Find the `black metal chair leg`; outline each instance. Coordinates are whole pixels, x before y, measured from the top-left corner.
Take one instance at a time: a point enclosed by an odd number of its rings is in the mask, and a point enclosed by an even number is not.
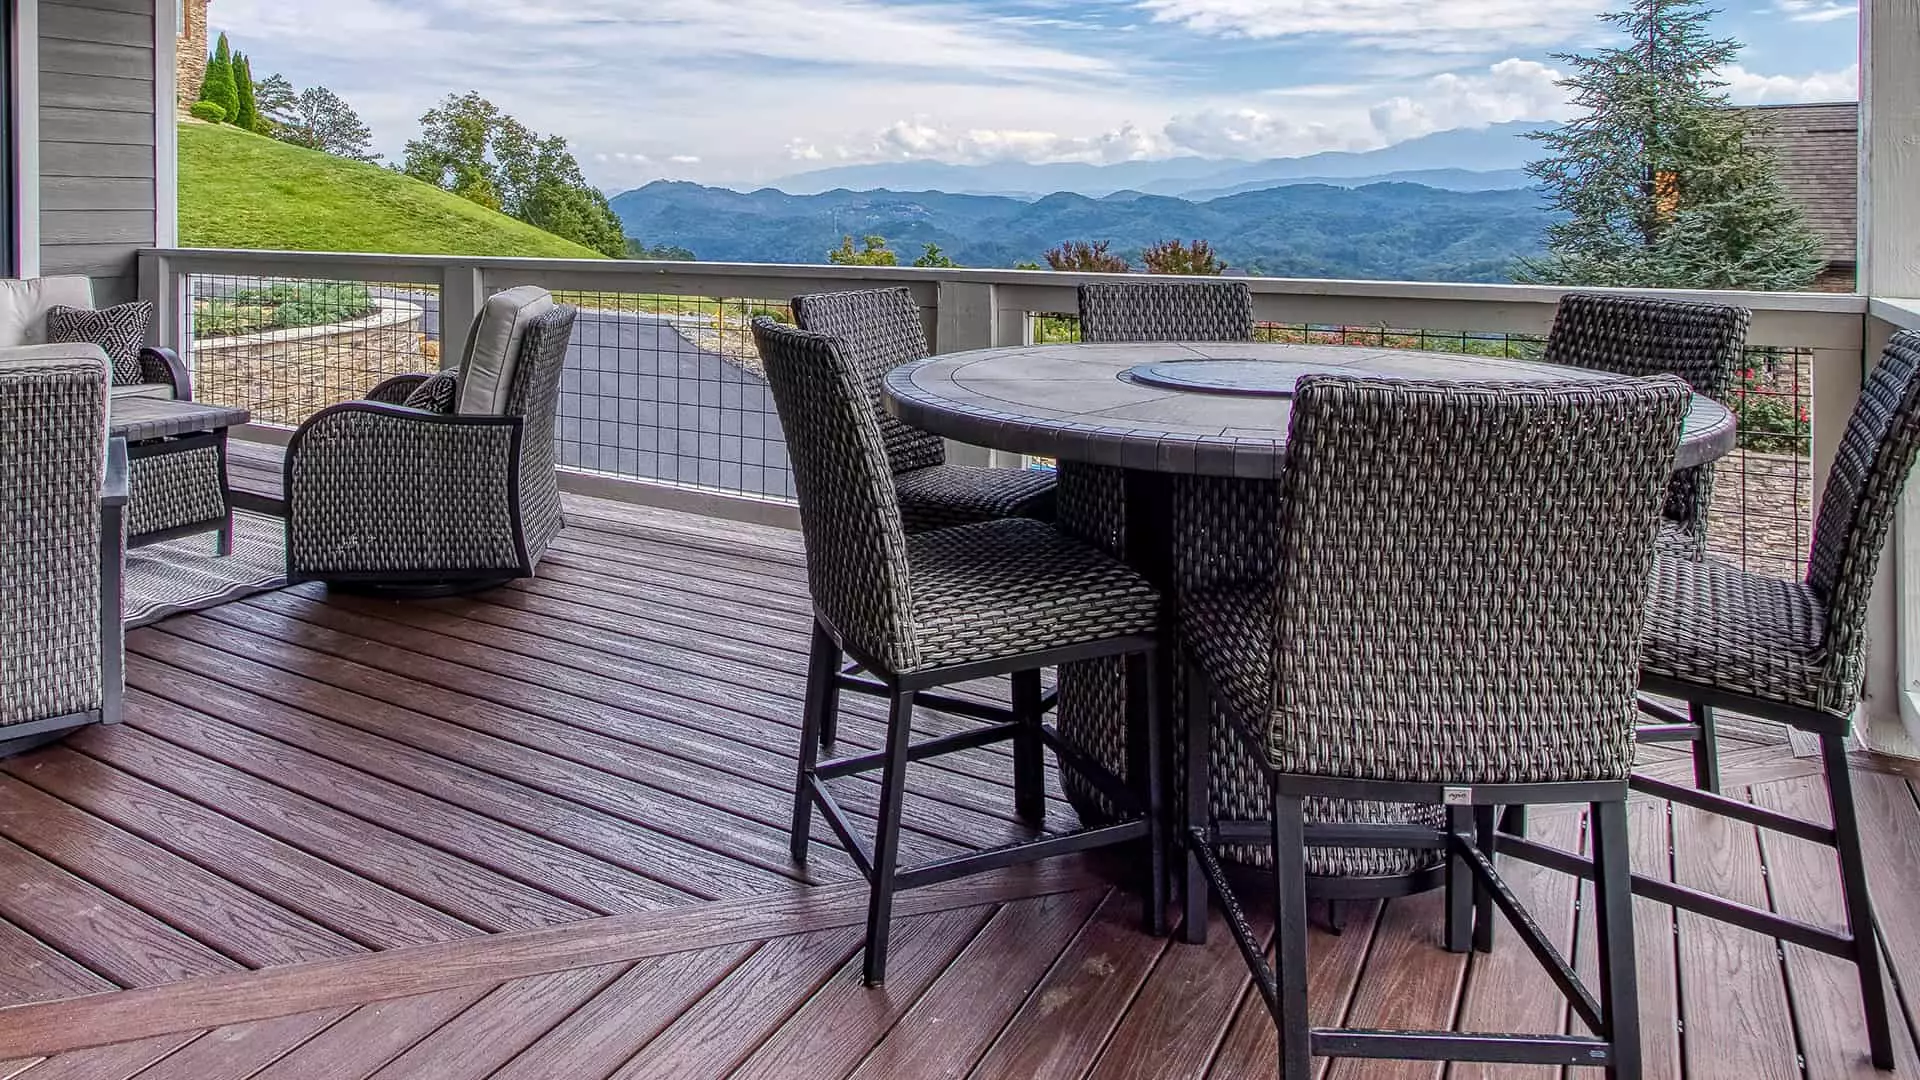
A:
[[[837,684],[840,650],[824,629],[816,623],[810,651],[790,836],[790,853],[796,862],[805,863],[808,857],[813,804],[811,787],[813,771],[817,763],[822,731],[829,711],[837,709],[837,694],[832,691]]]
[[[1715,710],[1711,706],[1689,703],[1689,720],[1699,728],[1698,736],[1691,746],[1696,788],[1715,793],[1720,792],[1720,777]]]
[[[1591,804],[1596,910],[1596,943],[1599,962],[1599,1002],[1604,1031],[1597,1033],[1609,1041],[1611,1060],[1605,1074],[1611,1080],[1639,1080],[1642,1074],[1641,1051],[1637,1004],[1637,986],[1626,807],[1624,800]]]
[[[1528,808],[1524,805],[1513,805],[1503,808],[1500,819],[1500,831],[1517,836],[1525,836],[1528,816],[1527,812]]]
[[[911,724],[914,696],[912,691],[900,691],[892,699],[888,730],[871,881],[864,964],[864,980],[868,986],[884,983],[899,843],[900,825],[911,739]]]
[[[1276,993],[1275,1014],[1279,1037],[1279,1073],[1281,1080],[1311,1080],[1312,1056],[1308,990],[1308,919],[1305,880],[1304,809],[1301,797],[1281,795],[1276,784],[1273,796],[1272,841],[1275,887],[1275,962]]]
[[[1493,951],[1495,907],[1492,892],[1485,888],[1476,877],[1474,890],[1473,947],[1475,951],[1485,953]],[[1492,805],[1475,806],[1473,814],[1477,848],[1492,862],[1496,854],[1496,816],[1499,809]]]
[[[1011,705],[1019,731],[1013,738],[1014,778],[1016,810],[1021,819],[1031,825],[1041,825],[1045,819],[1044,751],[1041,735],[1042,714],[1041,707],[1042,690],[1039,669],[1013,673],[1011,677]]]
[[[1445,876],[1446,916],[1445,949],[1455,953],[1467,952],[1470,947],[1473,928],[1473,914],[1477,888],[1465,859],[1454,845],[1474,845],[1473,806],[1450,806],[1446,809],[1448,830],[1451,840],[1447,855],[1447,867]]]
[[[1849,931],[1854,940],[1852,958],[1857,965],[1872,1060],[1876,1068],[1889,1071],[1895,1067],[1890,1017],[1872,903],[1867,883],[1858,819],[1842,734],[1830,733],[1822,735],[1822,752],[1835,831]]]
[[[1209,909],[1209,886],[1199,857],[1194,848],[1196,831],[1205,835],[1212,826],[1209,797],[1210,771],[1210,703],[1198,677],[1187,679],[1187,695],[1184,722],[1184,802],[1182,846],[1185,851],[1182,940],[1193,945],[1206,941]]]
[[[1168,883],[1166,811],[1164,792],[1165,770],[1165,700],[1169,689],[1166,682],[1170,664],[1167,646],[1161,645],[1144,655],[1146,668],[1145,787],[1148,829],[1148,856],[1145,923],[1148,932],[1155,937],[1165,937],[1167,932]]]

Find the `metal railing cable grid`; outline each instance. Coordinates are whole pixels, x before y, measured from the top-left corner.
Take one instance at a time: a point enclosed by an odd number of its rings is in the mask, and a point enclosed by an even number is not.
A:
[[[633,479],[778,500],[793,499],[792,479],[777,415],[750,332],[751,319],[760,314],[792,322],[784,304],[744,299],[595,291],[556,293],[556,298],[581,308],[559,402],[556,437],[561,467]]]
[[[1812,350],[1764,346],[1747,349],[1743,367],[1736,372],[1728,404],[1734,409],[1740,428],[1739,447],[1717,465],[1714,500],[1709,513],[1708,546],[1711,554],[1753,573],[1791,580],[1803,577],[1812,524]],[[1545,336],[1519,333],[1439,331],[1368,326],[1259,323],[1255,329],[1256,341],[1428,350],[1527,360],[1537,360],[1544,351]],[[1032,316],[1032,338],[1038,345],[1080,341],[1077,314],[1040,312]]]
[[[360,398],[377,383],[393,375],[434,371],[440,368],[439,287],[435,284],[387,284],[254,275],[188,275],[187,336],[196,399],[251,411],[254,423],[295,427],[323,407]]]

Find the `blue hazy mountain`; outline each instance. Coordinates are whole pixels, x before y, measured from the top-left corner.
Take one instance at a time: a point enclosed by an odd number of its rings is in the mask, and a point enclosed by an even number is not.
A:
[[[660,181],[616,196],[611,202],[630,235],[651,245],[676,244],[707,260],[819,264],[843,236],[883,235],[904,264],[932,242],[963,266],[1002,267],[1041,260],[1045,250],[1066,240],[1110,241],[1115,252],[1136,260],[1141,248],[1171,238],[1208,240],[1232,267],[1266,275],[1422,280],[1507,281],[1516,257],[1538,253],[1543,228],[1551,219],[1534,190],[1449,191],[1405,182],[1351,186],[1287,184],[1199,201],[1127,189],[1097,198],[1061,191],[1035,199],[919,191],[832,191],[799,196],[768,188],[746,193],[683,182]]]
[[[1125,190],[1176,196],[1249,190],[1302,179],[1381,181],[1402,173],[1435,170],[1494,172],[1519,170],[1538,155],[1538,146],[1524,134],[1553,126],[1531,121],[1443,131],[1367,152],[1334,151],[1258,161],[1221,160],[1187,157],[1104,165],[1003,163],[956,165],[926,161],[841,166],[800,173],[774,181],[768,186],[794,194],[818,194],[836,189],[909,191],[932,190],[958,193],[1016,195],[1068,192],[1097,197]]]

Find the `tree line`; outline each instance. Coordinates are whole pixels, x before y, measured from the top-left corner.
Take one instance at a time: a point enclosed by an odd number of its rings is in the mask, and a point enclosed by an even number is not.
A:
[[[1218,276],[1228,267],[1206,240],[1185,241],[1170,239],[1143,249],[1139,257],[1140,269],[1149,274]],[[1125,256],[1111,251],[1111,240],[1091,241],[1072,240],[1061,243],[1043,254],[1048,267],[1056,271],[1131,273],[1136,268]],[[856,248],[854,236],[846,235],[839,246],[826,254],[830,265],[899,266],[898,256],[882,235],[865,235]],[[910,265],[923,268],[953,268],[959,265],[935,244],[929,242]],[[1039,263],[1020,263],[1015,269],[1041,269]]]

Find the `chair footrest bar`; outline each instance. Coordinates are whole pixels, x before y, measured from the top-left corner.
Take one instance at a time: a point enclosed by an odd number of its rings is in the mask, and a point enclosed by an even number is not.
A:
[[[1832,828],[1688,786],[1678,785],[1635,774],[1628,783],[1632,790],[1831,847],[1837,845],[1837,835]]]
[[[965,699],[939,693],[921,692],[915,695],[915,705],[919,708],[993,722],[1008,722],[1013,716],[1011,709],[1005,706]],[[877,680],[858,677],[843,673],[836,678],[841,689],[887,699],[893,691]]]
[[[1606,1042],[1598,1038],[1567,1035],[1530,1035],[1395,1031],[1314,1028],[1311,1035],[1312,1054],[1319,1056],[1582,1066],[1605,1066],[1613,1056]]]
[[[1018,732],[1018,725],[1007,722],[926,740],[911,746],[907,752],[908,761],[919,761],[926,758],[978,747],[1010,739]],[[815,775],[822,780],[832,779],[880,768],[885,764],[886,756],[882,750],[871,753],[825,761],[816,766]]]
[[[1636,738],[1641,743],[1653,743],[1698,741],[1703,736],[1700,726],[1689,723],[1640,724],[1635,730]]]
[[[1639,695],[1636,699],[1637,709],[1643,714],[1654,718],[1663,725],[1684,726],[1698,730],[1698,725],[1694,724],[1688,713]]]
[[[1852,959],[1855,943],[1851,935],[1789,918],[1666,881],[1635,874],[1630,878],[1635,895],[1844,959]],[[1500,854],[1589,880],[1593,876],[1592,863],[1572,853],[1504,832],[1498,834],[1497,845]]]
[[[900,890],[936,884],[961,877],[1023,863],[1070,854],[1098,847],[1145,838],[1148,834],[1146,821],[1136,820],[1114,825],[1010,845],[900,871],[894,877],[894,888]]]
[[[1490,894],[1491,898],[1580,1018],[1594,1032],[1604,1031],[1604,1024],[1600,1007],[1563,954],[1548,940],[1530,913],[1525,910],[1487,856],[1477,848],[1463,841],[1455,845],[1457,853],[1464,858],[1471,873]]]
[[[1129,813],[1144,814],[1146,810],[1138,795],[1102,764],[1092,759],[1070,743],[1061,738],[1052,725],[1042,725],[1040,734],[1043,744],[1053,750],[1063,771],[1069,770],[1092,785],[1115,806]]]

